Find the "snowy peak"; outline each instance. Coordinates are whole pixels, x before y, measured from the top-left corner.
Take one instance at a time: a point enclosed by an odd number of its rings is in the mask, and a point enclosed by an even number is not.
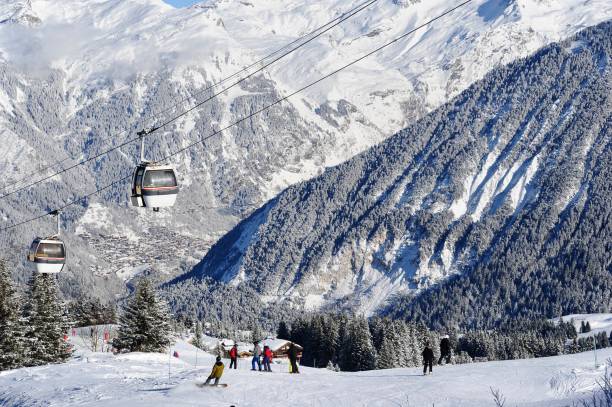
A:
[[[508,63],[554,41],[574,34],[584,25],[593,25],[612,16],[607,0],[511,1],[475,0],[454,13],[256,117],[213,138],[205,145],[172,157],[184,191],[173,211],[154,218],[126,211],[127,187],[119,185],[68,216],[67,235],[79,249],[75,257],[75,272],[79,268],[130,276],[148,267],[147,263],[116,247],[142,247],[143,253],[155,253],[158,243],[199,248],[184,261],[167,259],[148,266],[169,274],[187,270],[200,260],[209,244],[231,228],[249,212],[289,186],[311,178],[382,141],[449,100],[498,65]],[[4,182],[10,183],[67,157],[78,159],[98,153],[143,127],[142,119],[153,117],[147,125],[158,123],[174,113],[191,107],[204,89],[357,6],[363,1],[329,0],[204,1],[188,8],[176,9],[160,0],[0,0],[0,16],[9,23],[0,24],[0,142],[12,147],[1,151]],[[146,147],[151,157],[162,157],[271,103],[453,7],[447,0],[380,0],[357,15],[176,122]],[[90,193],[93,187],[108,185],[133,167],[138,151],[130,145],[95,162],[43,183],[27,192],[29,206],[22,206],[23,194],[0,203],[0,216],[9,222],[39,215],[44,208],[60,206],[76,196]],[[43,219],[39,224],[0,237],[0,243],[15,255],[14,263],[22,263],[21,251],[36,230],[48,227]],[[152,227],[171,228],[155,244],[145,237]],[[90,222],[98,215],[113,222]],[[122,267],[105,267],[105,258]],[[94,243],[98,249],[94,254],[86,250]],[[457,200],[457,216],[463,210]]]
[[[0,4],[0,24],[20,24],[26,26],[34,26],[40,24],[41,20],[33,10],[32,7],[31,0],[14,1],[7,0],[4,5]]]

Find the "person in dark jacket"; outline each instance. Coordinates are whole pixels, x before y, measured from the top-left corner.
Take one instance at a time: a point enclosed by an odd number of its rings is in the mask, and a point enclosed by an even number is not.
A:
[[[290,343],[288,350],[288,355],[291,366],[291,373],[296,373],[298,375],[299,371],[297,363],[298,354],[298,350],[294,343]]]
[[[445,360],[446,364],[450,364],[451,362],[451,350],[450,341],[448,336],[443,336],[440,342],[440,357],[437,364],[441,365],[443,360]]]
[[[432,372],[432,368],[434,356],[433,351],[430,347],[429,343],[426,343],[425,348],[422,353],[423,361],[424,365],[423,374],[427,376],[427,368],[429,365],[429,371],[430,375]]]
[[[229,353],[230,359],[231,360],[230,365],[230,370],[232,368],[237,369],[237,362],[238,352],[238,348],[237,344],[234,344]]]
[[[207,379],[205,383],[205,385],[209,385],[211,380],[215,379],[214,383],[215,385],[219,384],[219,381],[223,373],[224,369],[224,365],[221,360],[221,357],[217,357],[211,373]]]

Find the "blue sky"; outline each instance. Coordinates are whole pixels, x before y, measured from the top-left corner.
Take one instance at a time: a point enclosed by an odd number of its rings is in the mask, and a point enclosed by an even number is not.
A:
[[[167,3],[175,7],[186,7],[198,2],[202,0],[163,0]]]

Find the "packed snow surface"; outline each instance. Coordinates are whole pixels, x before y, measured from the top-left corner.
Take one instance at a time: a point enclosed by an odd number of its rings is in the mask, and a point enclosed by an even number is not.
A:
[[[178,341],[168,354],[133,353],[115,356],[109,353],[93,353],[81,348],[77,349],[74,358],[66,364],[19,369],[0,373],[0,406],[61,406],[76,405],[99,406],[238,406],[334,406],[492,406],[491,387],[499,390],[506,396],[508,406],[562,406],[589,395],[596,387],[596,380],[604,374],[605,366],[595,368],[592,352],[548,358],[435,367],[433,376],[423,377],[419,368],[385,370],[348,373],[301,367],[301,375],[290,375],[286,363],[274,364],[272,373],[250,372],[250,360],[240,359],[238,370],[226,370],[221,382],[229,384],[229,388],[199,388],[195,385],[204,381],[214,361],[214,356],[195,348],[183,341]],[[600,361],[612,357],[612,348],[601,350],[598,356]],[[179,358],[170,356],[176,351]]]

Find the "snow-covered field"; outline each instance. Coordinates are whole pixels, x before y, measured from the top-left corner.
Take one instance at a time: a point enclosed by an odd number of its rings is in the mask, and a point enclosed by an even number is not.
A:
[[[587,333],[578,333],[579,337],[585,337],[592,336],[601,332],[605,332],[609,335],[612,330],[612,313],[602,313],[598,314],[575,314],[564,316],[563,317],[564,322],[573,321],[574,326],[578,332],[580,332],[581,322],[589,322],[591,329],[591,331]]]
[[[229,384],[228,388],[197,388],[195,384],[204,381],[215,357],[196,349],[180,340],[168,354],[153,354],[137,353],[115,356],[109,353],[92,353],[79,347],[73,360],[66,364],[14,370],[0,373],[0,406],[59,406],[76,405],[99,406],[267,406],[433,406],[493,406],[490,387],[498,389],[506,396],[508,406],[565,406],[582,397],[588,396],[596,387],[596,380],[604,374],[605,366],[595,369],[593,354],[588,352],[574,355],[536,359],[449,366],[436,368],[432,376],[422,377],[418,368],[360,372],[356,373],[337,373],[324,369],[302,368],[302,375],[289,375],[286,363],[274,365],[272,373],[251,372],[249,360],[239,360],[239,369],[225,372],[222,381]],[[599,362],[612,357],[612,347],[599,351]],[[169,356],[175,351],[179,353],[180,359]]]

